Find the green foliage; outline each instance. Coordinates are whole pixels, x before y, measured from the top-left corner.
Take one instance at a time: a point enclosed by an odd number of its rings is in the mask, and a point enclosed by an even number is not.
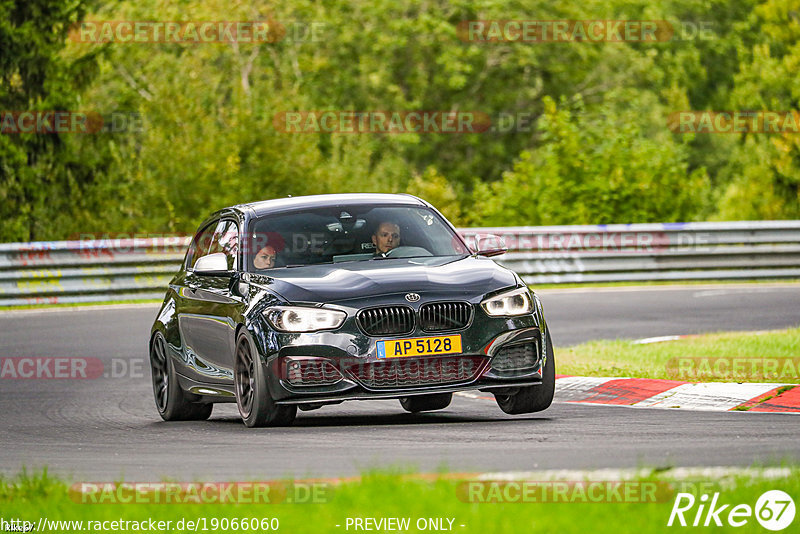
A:
[[[489,226],[515,225],[596,224],[623,222],[675,221],[691,219],[701,206],[708,191],[708,182],[703,170],[688,171],[686,147],[667,136],[655,140],[643,135],[643,113],[634,109],[615,115],[609,108],[605,114],[597,116],[586,114],[583,105],[578,101],[574,111],[559,109],[551,99],[545,98],[545,115],[539,120],[540,144],[537,149],[523,152],[512,171],[504,173],[502,181],[476,188],[475,206],[483,206],[482,219]]]
[[[60,55],[70,23],[80,20],[86,8],[85,1],[43,0],[22,1],[2,0],[0,6],[0,110],[11,112],[33,110],[69,110],[75,108],[83,79],[77,72],[92,72],[92,58],[82,58],[71,63]],[[58,234],[56,221],[67,200],[85,183],[92,179],[90,168],[71,157],[67,143],[57,135],[15,134],[0,134],[0,227],[0,239],[5,241],[36,239]]]
[[[729,163],[720,173],[728,178],[720,193],[719,210],[715,217],[722,219],[767,219],[800,218],[800,136],[796,133],[770,134],[754,133],[741,136],[741,140],[732,148]],[[757,7],[750,23],[752,31],[761,28],[763,37],[762,42],[745,51],[737,73],[735,87],[731,94],[731,104],[734,109],[754,109],[794,113],[796,122],[800,123],[800,88],[798,84],[800,68],[800,19],[797,2],[789,0],[769,0]]]
[[[450,182],[433,167],[429,167],[422,174],[416,174],[409,184],[406,192],[426,200],[432,204],[449,220],[456,226],[464,226],[468,220],[462,210],[457,191],[451,182]]]

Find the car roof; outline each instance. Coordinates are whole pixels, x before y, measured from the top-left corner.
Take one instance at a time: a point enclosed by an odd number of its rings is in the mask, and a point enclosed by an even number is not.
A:
[[[238,205],[232,208],[250,212],[257,216],[265,215],[275,211],[336,206],[344,204],[353,205],[384,204],[419,206],[428,206],[423,200],[408,194],[387,194],[353,193],[351,194],[333,194],[291,197],[274,199]]]

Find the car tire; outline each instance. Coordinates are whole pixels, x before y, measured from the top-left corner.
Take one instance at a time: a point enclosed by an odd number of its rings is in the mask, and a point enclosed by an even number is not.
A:
[[[400,398],[400,405],[408,412],[415,413],[426,411],[440,410],[449,406],[452,400],[452,393],[442,393],[438,394],[422,395]]]
[[[209,418],[213,409],[213,403],[203,403],[191,402],[179,384],[173,361],[168,355],[166,340],[161,332],[157,332],[154,337],[151,346],[150,354],[151,372],[156,406],[162,418],[166,421],[178,421],[205,420]]]
[[[290,425],[296,417],[297,409],[296,405],[276,405],[269,391],[265,371],[257,352],[248,335],[243,332],[237,337],[234,371],[234,379],[237,404],[241,418],[247,427],[281,426]]]
[[[551,405],[553,399],[555,387],[555,361],[551,339],[548,331],[546,339],[546,351],[547,357],[543,371],[542,384],[538,385],[519,388],[518,392],[512,395],[505,395],[495,394],[496,401],[503,412],[513,415],[543,411]]]

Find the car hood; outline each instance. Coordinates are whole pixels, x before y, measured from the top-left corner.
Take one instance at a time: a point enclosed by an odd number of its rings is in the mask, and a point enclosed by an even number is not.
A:
[[[290,302],[320,302],[331,303],[391,294],[412,292],[466,299],[517,284],[517,278],[513,272],[497,264],[488,258],[472,257],[454,259],[450,257],[416,258],[352,262],[277,269],[271,272],[271,276],[253,275],[252,279],[255,283],[264,285]]]

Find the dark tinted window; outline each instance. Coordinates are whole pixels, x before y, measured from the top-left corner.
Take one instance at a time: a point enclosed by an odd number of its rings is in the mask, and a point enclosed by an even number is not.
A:
[[[218,224],[216,221],[204,227],[196,234],[191,243],[185,264],[187,268],[193,268],[196,261],[201,257],[207,254],[212,241],[213,234]]]
[[[468,253],[461,240],[438,214],[428,208],[401,206],[350,206],[344,205],[268,216],[253,221],[249,234],[246,253],[247,269],[253,271],[266,270],[256,268],[253,261],[257,254],[266,248],[276,256],[274,267],[305,265],[336,262],[367,261],[380,258],[372,239],[373,234],[382,223],[392,223],[393,233],[400,235],[393,244],[394,249],[385,257],[398,258],[440,256],[456,256]]]
[[[220,222],[214,232],[208,252],[208,254],[221,252],[226,255],[228,269],[233,270],[237,268],[236,259],[238,251],[239,234],[238,233],[238,226],[236,222],[232,220],[225,219]]]
[[[228,262],[228,269],[236,269],[236,259],[238,251],[238,245],[239,239],[237,223],[233,220],[225,219],[226,220],[217,221],[206,226],[202,230],[197,233],[192,241],[187,257],[186,266],[189,268],[193,268],[198,259],[206,255],[214,253],[221,252],[226,255]]]

